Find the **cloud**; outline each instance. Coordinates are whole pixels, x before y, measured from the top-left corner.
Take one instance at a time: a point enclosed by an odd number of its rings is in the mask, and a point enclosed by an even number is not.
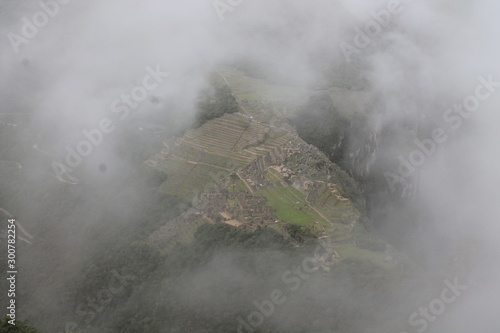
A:
[[[16,51],[7,36],[11,32],[23,36],[23,27],[41,8],[37,1],[9,1],[0,4],[2,44],[0,51],[0,95],[5,109],[34,114],[29,129],[42,148],[56,159],[64,159],[67,146],[74,146],[85,137],[81,131],[98,127],[101,119],[112,116],[110,104],[142,83],[147,66],[159,66],[171,75],[152,93],[158,97],[158,104],[146,102],[130,112],[140,114],[160,114],[176,125],[187,124],[194,116],[198,93],[207,87],[207,76],[216,65],[232,63],[243,58],[251,60],[282,81],[309,87],[324,81],[326,68],[347,66],[340,46],[343,41],[352,42],[357,28],[374,19],[371,12],[386,8],[388,1],[264,0],[244,1],[220,18],[211,1],[194,0],[148,1],[127,0],[73,1],[60,6],[60,10]],[[497,23],[500,5],[490,0],[402,1],[404,7],[358,56],[356,71],[366,82],[362,107],[373,114],[372,130],[391,129],[399,135],[386,145],[380,145],[377,152],[381,165],[397,165],[399,155],[407,156],[418,147],[399,138],[429,138],[428,131],[440,126],[443,114],[449,107],[474,93],[478,77],[490,75],[500,81],[500,48],[497,43],[500,27]],[[469,235],[494,254],[499,254],[498,237],[500,214],[497,201],[500,196],[500,150],[498,133],[500,93],[481,103],[478,110],[463,122],[463,127],[448,138],[420,168],[414,184],[418,194],[411,203],[418,225],[417,242],[432,244],[421,255],[432,258],[436,266],[442,265],[441,254],[434,255],[444,239],[461,240]],[[110,165],[128,165],[118,156],[116,143],[123,137],[116,130],[89,160],[90,165],[105,160]],[[470,270],[472,276],[481,276],[482,272],[498,276],[497,264],[481,254],[476,256]],[[474,313],[474,306],[483,299],[495,304],[485,293],[478,293],[474,301],[460,300],[456,313]],[[82,206],[88,208],[93,195],[84,193]],[[30,176],[40,184],[46,175],[33,172]],[[494,316],[487,318],[481,325],[494,328]],[[131,194],[127,203],[137,202],[138,195]],[[460,318],[475,325],[477,317]],[[39,169],[51,169],[51,159]],[[384,201],[377,209],[388,211]],[[455,317],[452,308],[445,316]]]

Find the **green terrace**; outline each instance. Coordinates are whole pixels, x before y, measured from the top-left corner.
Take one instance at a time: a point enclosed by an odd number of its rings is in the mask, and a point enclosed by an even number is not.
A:
[[[346,212],[331,214],[325,214],[325,210],[319,210],[315,205],[308,202],[306,194],[286,183],[281,174],[275,170],[270,168],[265,171],[265,178],[269,185],[257,191],[256,194],[265,197],[268,205],[274,207],[276,216],[284,223],[295,224],[309,229],[314,233],[323,233],[331,237],[335,241],[343,241],[350,238],[351,232],[350,227],[342,223],[342,219],[338,219],[339,214],[346,214]],[[347,212],[352,213],[355,208],[351,206]],[[326,200],[323,204],[327,205]],[[331,211],[335,211],[334,207]]]
[[[271,185],[257,192],[266,198],[270,206],[274,207],[276,216],[281,220],[289,223],[311,228],[318,222],[319,226],[324,226],[329,223],[310,208],[303,193],[290,186],[286,185],[282,180],[278,172],[272,169],[268,169],[265,173],[265,179],[271,183]]]
[[[188,162],[170,159],[160,165],[159,169],[166,173],[167,179],[162,184],[158,190],[171,195],[176,196],[189,201],[193,199],[196,194],[205,190],[206,190],[206,186],[214,181],[211,177],[218,177],[222,178],[227,172],[206,165],[194,164]]]
[[[290,101],[298,101],[303,100],[305,96],[309,93],[309,90],[303,88],[269,83],[262,79],[259,79],[247,76],[241,71],[234,68],[222,67],[218,69],[219,74],[226,80],[237,99],[241,100],[245,99],[252,100],[270,100],[275,102]]]
[[[217,174],[220,179],[225,176],[231,171],[235,171],[274,148],[287,142],[291,136],[286,132],[282,132],[280,136],[266,138],[263,142],[251,146],[251,140],[261,132],[269,128],[262,124],[254,123],[240,114],[229,114],[222,117],[211,120],[198,128],[187,131],[183,137],[179,146],[173,148],[172,154],[159,165],[158,169],[166,173],[168,179],[161,185],[160,190],[169,194],[178,196],[188,200],[192,199],[197,190],[205,190],[207,185],[213,183],[213,174]]]

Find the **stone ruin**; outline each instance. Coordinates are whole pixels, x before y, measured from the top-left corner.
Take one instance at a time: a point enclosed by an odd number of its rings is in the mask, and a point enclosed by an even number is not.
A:
[[[266,182],[263,176],[265,170],[269,168],[269,167],[278,166],[284,163],[289,156],[297,151],[290,143],[279,146],[277,146],[239,170],[240,176],[244,178],[253,186],[258,186],[266,184]]]
[[[230,221],[232,225],[237,224],[247,224],[262,225],[277,221],[272,207],[265,205],[266,201],[264,197],[256,196],[246,191],[237,191],[231,192],[226,189],[221,190],[214,190],[208,191],[202,194],[198,202],[196,209],[203,212],[205,217],[209,220],[215,223],[226,223]]]

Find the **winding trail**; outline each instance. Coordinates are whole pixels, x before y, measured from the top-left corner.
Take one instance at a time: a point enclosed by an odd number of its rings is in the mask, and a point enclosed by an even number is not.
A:
[[[236,173],[236,174],[239,178],[245,185],[251,193],[253,196],[254,192],[252,188],[244,178],[240,175],[239,171],[237,172]]]
[[[234,170],[211,164],[206,163],[202,162],[188,160],[184,158],[178,156],[174,154],[169,155],[174,159],[178,160],[191,164],[198,165],[202,165],[211,167],[226,171],[231,172],[235,171]]]
[[[308,207],[314,211],[326,221],[333,225],[335,224],[323,214],[320,212],[314,207],[306,200],[304,201],[307,203]],[[279,178],[271,172],[269,174],[274,178],[280,182],[284,187],[288,187],[289,185],[286,184],[283,180]],[[298,201],[302,201],[296,194],[291,191],[288,192],[293,195]],[[268,167],[268,169],[271,168],[273,167]]]

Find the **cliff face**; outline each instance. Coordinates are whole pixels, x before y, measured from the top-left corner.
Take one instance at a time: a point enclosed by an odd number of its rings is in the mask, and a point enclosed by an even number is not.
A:
[[[410,241],[412,236],[419,232],[424,224],[438,223],[437,218],[416,209],[420,203],[427,199],[421,194],[420,187],[426,167],[425,163],[416,166],[411,158],[417,153],[429,158],[419,143],[430,137],[429,129],[437,128],[439,120],[428,117],[417,117],[410,115],[403,115],[397,120],[384,112],[384,110],[368,111],[364,114],[354,111],[348,112],[337,111],[332,107],[329,111],[345,118],[342,122],[348,125],[344,128],[329,126],[332,132],[326,132],[322,141],[320,136],[316,135],[313,139],[320,143],[327,142],[319,147],[332,161],[336,163],[359,183],[366,201],[366,212],[376,228],[391,242],[405,248]],[[325,115],[315,123],[329,121]]]
[[[413,157],[417,154],[423,158],[429,157],[417,142],[431,137],[432,130],[441,126],[442,120],[433,118],[431,114],[413,114],[409,113],[395,114],[386,109],[371,95],[362,91],[350,90],[339,92],[331,88],[311,93],[298,108],[297,112],[289,117],[296,128],[299,136],[307,142],[319,148],[333,162],[338,165],[359,183],[366,203],[366,213],[380,232],[391,242],[404,246],[411,234],[415,234],[423,223],[431,218],[412,208],[425,201],[419,190],[425,165],[417,165]]]
[[[350,90],[340,93],[333,89],[313,92],[302,104],[290,119],[297,129],[298,135],[307,142],[317,147],[328,156],[330,160],[339,165],[354,178],[361,183],[367,195],[375,191],[398,199],[405,198],[414,198],[417,194],[416,187],[412,184],[418,184],[418,169],[410,175],[400,171],[401,159],[399,155],[403,156],[415,149],[415,142],[421,130],[430,127],[431,122],[429,118],[406,115],[393,116],[386,112],[367,92]]]

